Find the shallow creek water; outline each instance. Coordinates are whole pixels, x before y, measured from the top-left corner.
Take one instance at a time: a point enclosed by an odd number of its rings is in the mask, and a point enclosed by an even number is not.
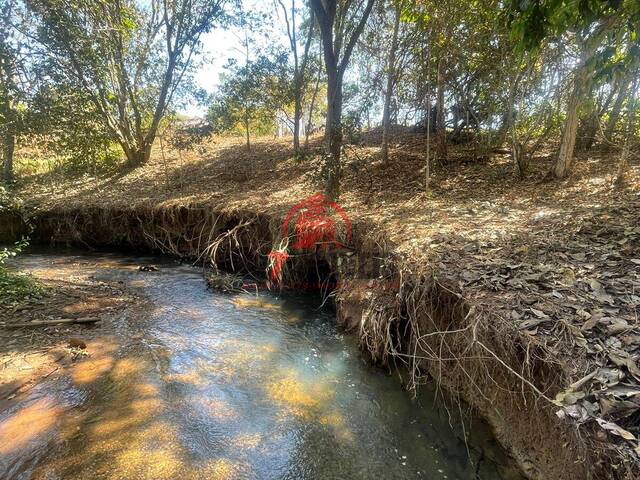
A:
[[[133,310],[89,336],[89,357],[39,383],[0,415],[0,478],[5,479],[259,479],[518,479],[485,427],[467,424],[467,442],[458,414],[450,415],[430,388],[420,390],[416,399],[402,388],[397,374],[370,366],[363,360],[353,337],[338,330],[331,312],[318,309],[318,297],[258,295],[227,295],[206,291],[200,270],[165,260],[114,255],[24,254],[19,266],[31,271],[64,268],[91,274],[96,280],[115,281],[136,289],[149,301],[143,312]],[[137,265],[155,263],[161,271],[152,273],[138,272]]]

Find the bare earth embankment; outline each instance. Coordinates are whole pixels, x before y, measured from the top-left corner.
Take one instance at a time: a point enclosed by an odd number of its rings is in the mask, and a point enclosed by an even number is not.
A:
[[[499,439],[509,448],[530,478],[638,478],[640,459],[640,326],[637,319],[640,300],[640,168],[633,166],[626,189],[614,188],[617,154],[602,152],[580,153],[570,179],[560,182],[543,181],[549,160],[537,159],[527,179],[517,179],[507,155],[467,162],[464,148],[453,149],[449,165],[434,168],[430,193],[423,193],[423,141],[416,135],[397,137],[388,167],[381,165],[376,146],[348,147],[340,203],[354,225],[355,248],[363,263],[368,255],[383,253],[392,266],[374,271],[361,265],[344,274],[370,281],[362,288],[346,289],[338,294],[339,317],[344,325],[359,330],[363,346],[377,362],[406,363],[417,376],[426,373],[474,406],[493,426]],[[63,180],[49,174],[23,183],[20,194],[40,217],[80,214],[92,210],[119,212],[110,220],[116,224],[125,212],[171,209],[208,209],[212,212],[250,212],[281,221],[293,205],[319,190],[318,173],[321,159],[318,139],[307,158],[296,161],[288,142],[270,139],[254,143],[253,150],[247,153],[240,141],[214,140],[190,152],[156,151],[151,163],[134,171],[109,176]],[[79,240],[60,231],[59,240]]]

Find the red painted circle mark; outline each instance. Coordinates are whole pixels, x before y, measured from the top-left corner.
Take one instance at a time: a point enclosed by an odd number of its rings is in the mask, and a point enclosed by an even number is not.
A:
[[[349,243],[351,236],[351,225],[347,216],[342,207],[321,193],[317,193],[293,205],[284,220],[282,233],[283,239],[287,237],[291,221],[295,218],[294,229],[296,241],[292,246],[294,249],[301,250],[309,249],[315,246],[334,246],[340,248]],[[342,219],[346,229],[345,245],[336,239],[337,233],[337,223],[336,214]]]

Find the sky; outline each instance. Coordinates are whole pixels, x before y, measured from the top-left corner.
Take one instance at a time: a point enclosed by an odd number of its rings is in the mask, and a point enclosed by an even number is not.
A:
[[[236,28],[229,29],[217,28],[202,36],[202,54],[194,60],[198,66],[194,77],[196,85],[212,94],[219,82],[220,73],[224,70],[224,66],[231,57],[239,60],[244,58],[243,48],[242,31]],[[267,12],[274,15],[270,25],[266,24],[268,31],[268,41],[288,46],[285,23],[281,16],[280,8],[275,1],[267,0],[243,0],[243,8],[254,13]],[[178,110],[183,114],[192,117],[203,117],[206,113],[206,107],[192,103]],[[251,41],[251,50],[254,55],[259,51],[262,40],[254,37]]]

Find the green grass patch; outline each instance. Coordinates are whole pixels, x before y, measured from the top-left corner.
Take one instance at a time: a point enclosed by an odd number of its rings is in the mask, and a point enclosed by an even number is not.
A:
[[[12,271],[1,265],[0,266],[0,305],[10,305],[40,298],[44,294],[45,290],[43,286],[38,283],[34,278],[26,274]]]

